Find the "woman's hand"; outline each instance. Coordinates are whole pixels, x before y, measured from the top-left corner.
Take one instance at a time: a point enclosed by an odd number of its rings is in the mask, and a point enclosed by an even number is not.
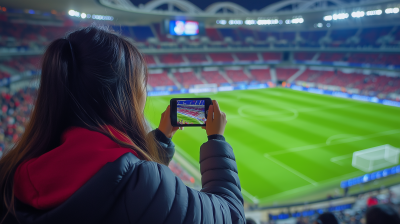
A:
[[[158,128],[166,137],[171,138],[172,138],[175,133],[178,129],[183,130],[183,127],[174,127],[171,125],[170,112],[170,106],[168,106],[166,110],[162,113],[161,118],[161,120]]]
[[[227,123],[226,114],[220,110],[219,106],[216,100],[212,100],[213,104],[209,106],[208,114],[206,123],[206,127],[201,127],[206,130],[207,136],[213,135],[216,134],[223,135],[224,133],[225,127]]]

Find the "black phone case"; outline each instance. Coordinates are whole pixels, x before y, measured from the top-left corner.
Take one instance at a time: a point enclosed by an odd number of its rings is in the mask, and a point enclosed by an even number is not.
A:
[[[205,116],[207,119],[208,115],[208,109],[211,104],[212,106],[212,100],[209,98],[174,98],[170,100],[170,113],[171,125],[175,127],[181,127],[200,126],[205,126],[205,124],[178,124],[177,121],[177,101],[180,100],[204,100],[205,102]]]

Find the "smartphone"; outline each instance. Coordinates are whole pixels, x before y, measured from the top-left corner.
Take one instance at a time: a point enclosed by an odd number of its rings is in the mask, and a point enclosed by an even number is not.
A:
[[[189,126],[205,126],[206,118],[207,120],[208,110],[209,106],[212,105],[212,100],[209,98],[174,98],[170,100],[170,110],[171,122],[172,126],[184,127]]]

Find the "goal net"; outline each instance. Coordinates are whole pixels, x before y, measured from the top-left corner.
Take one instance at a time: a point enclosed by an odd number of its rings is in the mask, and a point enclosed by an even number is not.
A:
[[[394,147],[390,145],[386,144],[386,145],[379,146],[359,151],[354,152],[352,160],[352,166],[361,170],[365,172],[369,172],[386,167],[396,165],[398,164],[399,160],[400,149]]]
[[[218,92],[218,85],[216,84],[196,84],[198,85],[194,85],[192,89],[191,87],[189,90],[189,93],[195,93],[197,95],[203,93],[214,93],[214,94]]]

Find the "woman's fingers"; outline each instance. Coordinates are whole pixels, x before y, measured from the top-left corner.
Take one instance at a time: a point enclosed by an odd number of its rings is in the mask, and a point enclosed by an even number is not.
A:
[[[219,105],[217,101],[215,100],[213,100],[213,104],[214,108],[215,117],[218,117],[221,113]]]
[[[207,118],[208,121],[212,122],[213,119],[214,107],[215,106],[211,105],[209,107]]]

